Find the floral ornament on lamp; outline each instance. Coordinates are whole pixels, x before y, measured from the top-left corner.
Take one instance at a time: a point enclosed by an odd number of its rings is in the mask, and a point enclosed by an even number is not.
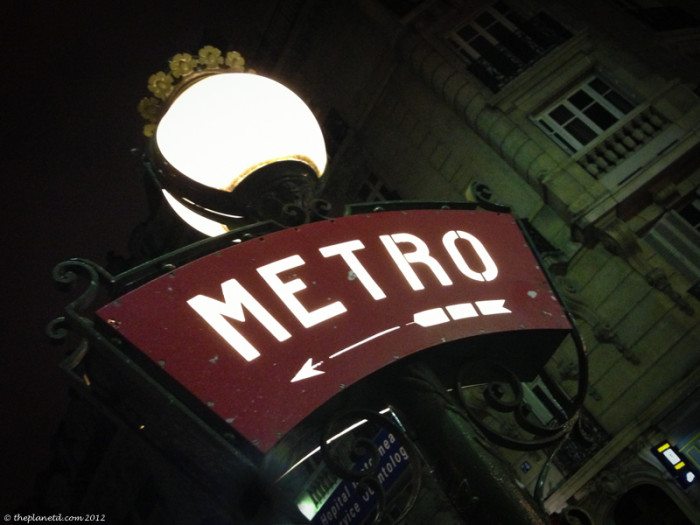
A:
[[[212,46],[206,46],[199,50],[198,54],[199,56],[198,63],[208,69],[216,68],[223,64],[224,60],[219,49]]]
[[[143,129],[143,134],[148,138],[154,136],[158,122],[168,104],[168,99],[183,85],[191,79],[218,73],[235,72],[244,72],[254,74],[254,70],[245,68],[245,59],[238,51],[228,51],[224,57],[219,49],[213,46],[207,45],[199,50],[196,57],[188,53],[178,53],[169,60],[169,72],[160,71],[150,76],[148,80],[148,89],[153,96],[143,98],[138,105],[138,112],[146,122]]]
[[[236,51],[231,51],[226,54],[225,64],[234,71],[241,72],[245,71],[245,61],[241,54]]]
[[[153,97],[145,97],[138,103],[138,110],[142,117],[149,121],[155,121],[158,117],[161,109],[159,100]]]
[[[197,60],[195,60],[193,56],[188,53],[181,53],[173,56],[169,63],[171,73],[174,78],[179,78],[187,75],[193,71],[197,65]]]
[[[148,88],[157,99],[164,100],[172,93],[174,80],[172,76],[161,71],[150,76],[148,82]]]

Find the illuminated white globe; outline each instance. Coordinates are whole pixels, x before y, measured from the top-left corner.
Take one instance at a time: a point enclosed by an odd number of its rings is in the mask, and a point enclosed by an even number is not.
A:
[[[158,148],[167,162],[184,175],[206,186],[225,191],[231,191],[249,174],[259,168],[279,160],[298,160],[310,166],[318,177],[322,174],[326,164],[325,146],[321,130],[312,112],[298,96],[280,83],[262,76],[244,73],[221,73],[202,78],[183,91],[173,102],[159,122],[155,136]]]
[[[171,207],[174,212],[185,222],[198,231],[210,237],[218,236],[229,231],[228,227],[193,211],[181,203],[166,190],[162,190],[165,199]]]

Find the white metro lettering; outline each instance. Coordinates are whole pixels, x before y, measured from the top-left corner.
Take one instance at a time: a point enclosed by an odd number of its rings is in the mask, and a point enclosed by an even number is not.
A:
[[[341,257],[361,283],[370,294],[373,299],[378,300],[385,298],[387,296],[370,275],[358,259],[354,252],[365,248],[364,244],[359,239],[345,242],[320,248],[320,253],[326,258],[337,255]]]
[[[453,284],[451,280],[436,259],[430,256],[428,248],[424,241],[416,236],[406,233],[399,233],[391,235],[381,235],[379,238],[413,290],[423,290],[424,286],[412,268],[410,264],[420,263],[424,264],[430,268],[440,283],[444,286],[448,286]],[[396,243],[410,243],[415,247],[415,251],[407,253],[403,253],[398,247]]]
[[[449,231],[443,236],[442,241],[445,248],[452,259],[456,267],[468,278],[479,281],[491,281],[495,279],[498,273],[497,266],[481,242],[473,235],[463,231]],[[485,271],[482,274],[471,269],[457,248],[456,243],[456,239],[462,239],[469,242],[485,267]]]
[[[374,238],[374,250],[381,244],[404,279],[415,292],[426,288],[414,269],[417,264],[426,266],[443,287],[454,285],[443,265],[451,261],[460,275],[477,282],[494,281],[498,275],[498,268],[482,242],[470,233],[459,230],[449,230],[440,237],[444,249],[431,254],[427,244],[415,235],[407,233],[384,234]],[[260,357],[260,353],[240,331],[246,319],[245,309],[273,336],[282,343],[293,335],[234,278],[221,283],[224,301],[202,295],[193,296],[187,302],[231,347],[248,362]],[[291,255],[256,268],[257,273],[268,286],[260,288],[260,283],[250,283],[272,309],[270,291],[307,330],[348,311],[346,307],[339,299],[312,310],[302,303],[298,294],[309,287],[296,274],[284,279],[280,274],[307,265],[301,255]],[[337,270],[348,272],[351,281],[357,281],[375,302],[387,298],[385,291],[358,258],[357,253],[367,248],[359,238],[317,248],[323,259],[340,257],[345,265],[325,263]],[[415,323],[424,328],[454,320],[479,316],[472,303],[463,301],[446,307],[450,317],[440,308],[412,312],[407,309],[406,316],[413,316]],[[501,304],[483,300],[475,303],[483,315],[510,312]],[[360,297],[367,298],[362,294],[350,296],[358,309],[362,307]],[[324,261],[317,254],[309,252],[309,260],[314,259],[315,266]],[[479,261],[468,262],[467,249],[474,253]],[[357,284],[349,284],[345,294],[350,293]],[[355,346],[351,345],[341,352],[336,352],[331,358]],[[368,253],[366,257],[377,256],[377,251]],[[308,272],[314,271],[317,267],[310,264]],[[278,317],[279,307],[271,310]],[[322,274],[328,274],[331,268],[327,268]],[[313,297],[319,298],[318,288]],[[399,325],[403,320],[395,319]]]
[[[307,288],[306,284],[300,279],[296,278],[290,281],[284,282],[278,277],[278,273],[304,265],[304,260],[298,255],[294,255],[257,268],[258,272],[291,312],[295,315],[305,328],[309,328],[324,321],[347,311],[344,305],[337,301],[310,312],[296,297],[294,294]]]
[[[276,339],[281,342],[290,338],[291,334],[235,279],[231,279],[221,284],[224,297],[224,302],[202,295],[197,295],[186,302],[215,329],[217,333],[227,341],[229,345],[245,359],[251,361],[261,355],[224,317],[225,316],[241,322],[245,322],[244,307],[253,314]]]

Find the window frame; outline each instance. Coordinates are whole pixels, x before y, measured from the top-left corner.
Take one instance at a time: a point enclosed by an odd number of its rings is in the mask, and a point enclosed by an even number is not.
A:
[[[474,48],[469,43],[478,36],[484,37],[491,45],[496,46],[503,43],[493,34],[488,29],[496,23],[500,23],[510,31],[516,35],[519,30],[505,15],[501,13],[493,6],[487,6],[481,10],[470,20],[460,25],[455,29],[449,32],[449,37],[458,40],[461,45],[459,46],[466,50],[473,59],[483,58],[481,54]],[[495,19],[487,28],[476,20],[485,13],[489,14]],[[476,33],[472,38],[466,40],[458,33],[467,26],[471,27]]]
[[[468,70],[494,94],[498,93],[544,57],[568,40],[573,37],[573,33],[543,10],[525,15],[509,3],[502,1],[495,1],[488,5],[483,6],[469,14],[468,18],[463,18],[442,34],[443,39],[453,52],[466,62]],[[485,23],[478,20],[486,14],[492,19]],[[467,29],[473,34],[467,35],[459,34]]]
[[[505,15],[497,10],[493,4],[483,8],[467,21],[463,22],[447,33],[447,39],[457,52],[469,60],[477,63],[487,70],[499,85],[496,91],[500,90],[506,83],[519,75],[528,66],[524,63],[522,68],[518,60],[495,35],[490,32],[488,28],[499,22],[507,29],[516,35],[522,32]],[[475,38],[482,37],[498,52],[504,55],[506,59],[510,61],[517,72],[512,78],[504,75],[502,71],[486,57],[481,54],[471,43]],[[495,19],[487,28],[476,20],[485,13],[489,14]],[[468,40],[458,33],[467,27],[471,28],[476,33]],[[513,11],[509,5],[508,9]]]
[[[594,72],[586,77],[545,109],[536,115],[532,119],[538,127],[551,140],[572,157],[577,157],[597,144],[601,137],[605,136],[636,109],[639,105],[604,76]],[[602,94],[589,84],[598,79],[610,88],[606,93],[614,92],[629,104],[630,108],[626,112],[615,105]],[[614,117],[615,121],[605,128],[601,127],[584,112],[590,108],[596,103]],[[565,127],[577,119],[596,135],[584,144]],[[582,91],[594,101],[583,109],[578,108],[569,100],[575,95]],[[563,124],[556,121],[551,114],[561,106],[573,115]]]

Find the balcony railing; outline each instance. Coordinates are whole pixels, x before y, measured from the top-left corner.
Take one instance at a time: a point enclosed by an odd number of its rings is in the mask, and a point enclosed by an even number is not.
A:
[[[585,153],[581,155],[577,162],[580,166],[610,189],[615,189],[639,172],[654,158],[665,151],[677,141],[680,135],[680,129],[672,125],[652,106],[647,106],[639,111],[612,133],[595,144]]]

